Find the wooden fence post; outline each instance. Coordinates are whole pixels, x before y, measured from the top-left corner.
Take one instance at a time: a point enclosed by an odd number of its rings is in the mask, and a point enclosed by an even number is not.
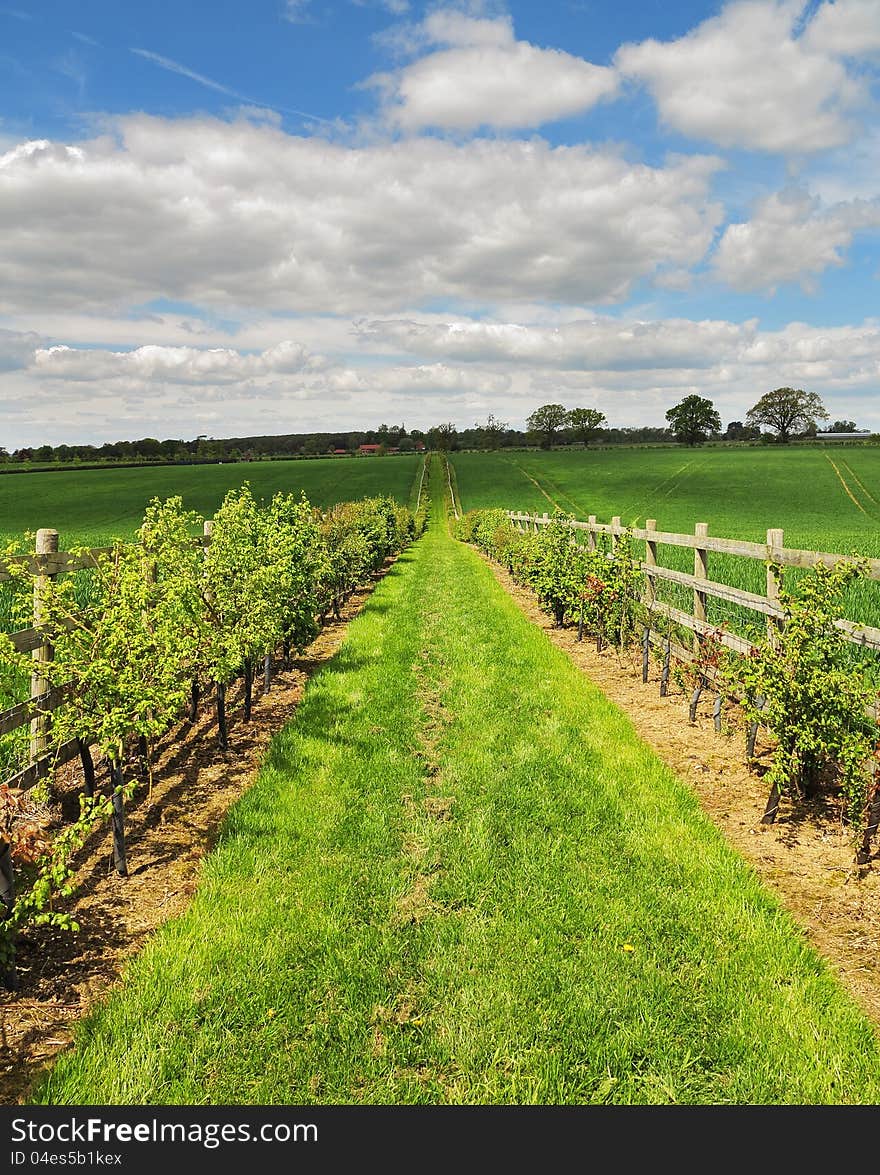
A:
[[[53,659],[54,653],[52,646],[47,640],[31,654],[34,665],[31,678],[31,702],[48,692],[49,685],[40,666]],[[31,721],[30,742],[30,756],[32,763],[37,761],[47,754],[50,717],[48,710],[37,714]],[[45,617],[43,594],[47,582],[54,578],[53,574],[38,574],[34,575],[33,594],[33,627],[39,631]],[[35,550],[36,556],[57,554],[59,547],[59,534],[56,529],[38,529],[36,536]]]
[[[596,533],[594,529],[597,521],[596,515],[592,514],[588,516],[588,523],[591,529],[588,532],[588,549],[591,553],[596,551],[597,545]]]
[[[705,547],[695,546],[694,551],[694,577],[699,579],[708,580],[708,552]],[[695,620],[707,623],[706,593],[695,588],[693,592],[693,615]],[[708,523],[698,522],[695,526],[695,536],[697,540],[708,536]],[[696,631],[694,639],[695,649],[699,654],[702,634]]]
[[[779,605],[780,597],[780,583],[772,567],[768,566],[766,574],[766,597],[773,604]],[[766,538],[768,550],[768,559],[772,560],[776,551],[783,547],[783,529],[774,528],[767,530]],[[767,630],[768,638],[772,641],[780,626],[780,619],[768,616],[767,623]]]
[[[657,567],[657,541],[646,537],[645,544],[645,563],[648,568]],[[656,585],[653,576],[646,573],[644,602],[649,609],[654,604],[656,597]],[[646,531],[656,532],[657,524],[656,519],[647,519],[645,525]]]
[[[611,520],[611,525],[612,529],[611,536],[611,546],[612,552],[616,550],[618,544],[618,540],[621,529],[621,520],[620,516],[614,516]]]

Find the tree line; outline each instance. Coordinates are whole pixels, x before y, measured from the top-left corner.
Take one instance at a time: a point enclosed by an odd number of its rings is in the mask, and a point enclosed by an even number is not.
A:
[[[668,428],[659,431],[664,439],[672,439],[692,447],[710,440],[788,442],[796,436],[816,436],[820,421],[830,420],[830,416],[817,393],[782,386],[766,393],[748,410],[745,421],[731,421],[722,434],[722,420],[712,401],[696,394],[688,395],[665,412]],[[543,447],[551,447],[557,440],[578,441],[587,444],[599,438],[605,439],[605,415],[595,408],[567,409],[561,404],[546,404],[535,410],[526,421],[530,432],[539,437]],[[836,420],[827,431],[837,433],[856,432],[858,427],[852,420]]]
[[[558,403],[543,404],[528,416],[525,430],[517,430],[490,413],[486,420],[464,430],[447,421],[423,430],[384,423],[373,429],[222,438],[201,435],[191,440],[146,438],[95,444],[21,447],[10,452],[0,445],[0,464],[168,463],[173,464],[358,454],[362,445],[378,446],[381,454],[430,450],[493,449],[539,445],[545,449],[557,444],[638,444],[676,441],[692,446],[711,440],[781,442],[815,435],[820,421],[831,419],[818,394],[785,386],[764,394],[748,411],[744,421],[732,420],[723,432],[721,419],[711,400],[692,393],[665,412],[667,426],[612,427],[602,411],[591,407],[568,408]],[[827,431],[838,433],[858,431],[854,421],[835,420]]]

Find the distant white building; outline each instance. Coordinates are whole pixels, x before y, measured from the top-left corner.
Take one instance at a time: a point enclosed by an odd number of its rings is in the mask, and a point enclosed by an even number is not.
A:
[[[861,440],[868,439],[872,434],[870,430],[860,430],[852,432],[817,432],[815,435],[817,440],[826,441]]]

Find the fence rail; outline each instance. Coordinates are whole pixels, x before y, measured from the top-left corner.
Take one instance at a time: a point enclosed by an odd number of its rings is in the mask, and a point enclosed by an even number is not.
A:
[[[755,645],[748,638],[724,631],[706,620],[706,597],[715,598],[763,615],[771,622],[785,618],[779,602],[779,586],[771,566],[767,570],[767,595],[762,595],[708,578],[709,553],[713,552],[791,567],[809,569],[820,563],[830,566],[839,561],[851,560],[853,556],[783,547],[783,530],[776,528],[768,529],[765,543],[709,536],[707,523],[697,523],[694,534],[658,531],[654,520],[647,520],[645,528],[626,528],[616,516],[608,523],[600,523],[591,515],[588,521],[572,520],[569,524],[572,530],[587,532],[589,545],[595,548],[595,534],[609,534],[614,541],[625,533],[645,543],[645,558],[637,563],[647,578],[644,602],[648,609],[701,635],[715,634],[726,647],[747,654]],[[834,623],[849,643],[880,651],[880,628],[839,617]],[[657,546],[694,548],[694,574],[666,567],[657,562]],[[692,589],[694,604],[690,613],[657,599],[657,582],[662,580]],[[507,511],[507,516],[521,532],[538,531],[552,521],[549,515]],[[868,579],[880,582],[880,559],[865,559]]]

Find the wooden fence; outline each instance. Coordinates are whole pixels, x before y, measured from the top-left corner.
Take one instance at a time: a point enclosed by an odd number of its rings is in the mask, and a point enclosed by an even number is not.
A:
[[[820,563],[830,566],[841,560],[851,560],[853,556],[786,548],[782,529],[767,529],[765,543],[710,536],[707,523],[696,523],[693,535],[658,530],[656,520],[648,519],[644,528],[626,528],[616,516],[607,524],[599,523],[592,514],[587,521],[571,520],[569,524],[575,536],[584,531],[588,548],[596,550],[598,533],[610,535],[612,545],[625,533],[644,543],[644,559],[637,564],[647,577],[643,601],[648,611],[701,636],[714,636],[730,649],[746,654],[756,647],[752,641],[709,622],[707,615],[707,599],[714,598],[763,615],[769,627],[784,619],[784,612],[779,603],[779,583],[772,566],[766,568],[766,594],[760,595],[709,578],[710,554],[717,553],[782,566],[808,569]],[[841,618],[834,622],[848,641],[865,648],[880,650],[880,629]],[[694,552],[694,574],[663,566],[658,560],[658,546],[692,548]],[[658,599],[658,584],[663,580],[692,590],[692,607],[689,612]],[[508,511],[507,516],[520,532],[538,531],[552,520],[546,512],[542,515]],[[880,559],[867,559],[867,574],[871,580],[880,581]],[[693,654],[680,645],[672,650],[681,660],[693,660]],[[654,637],[655,643],[666,642],[665,638]]]
[[[50,749],[51,713],[64,703],[69,691],[64,687],[49,688],[43,666],[53,658],[53,648],[41,630],[41,585],[60,574],[97,567],[99,557],[112,553],[113,547],[89,548],[74,554],[58,550],[59,534],[55,529],[37,530],[34,554],[19,556],[0,562],[0,583],[12,580],[11,566],[24,567],[33,577],[33,623],[31,627],[7,634],[18,653],[32,652],[33,666],[28,700],[0,711],[0,737],[25,726],[30,725],[30,751],[28,764],[4,782],[11,788],[28,789],[44,778],[56,767],[69,762],[79,755],[79,745],[76,739]],[[192,540],[195,545],[206,546],[210,543],[211,521],[205,521],[203,535]]]

